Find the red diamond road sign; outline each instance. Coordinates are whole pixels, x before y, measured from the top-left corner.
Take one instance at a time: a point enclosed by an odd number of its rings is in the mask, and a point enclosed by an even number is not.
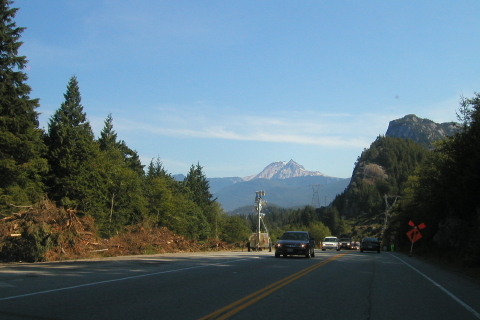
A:
[[[415,228],[406,233],[412,243],[415,242],[421,238],[422,238],[422,236],[420,232],[417,228]]]

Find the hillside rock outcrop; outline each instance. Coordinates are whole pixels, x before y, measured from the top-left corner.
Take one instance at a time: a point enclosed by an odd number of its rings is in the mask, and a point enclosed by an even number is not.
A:
[[[422,119],[413,114],[409,114],[402,118],[390,121],[386,134],[386,136],[409,139],[432,150],[432,143],[443,139],[456,133],[461,128],[458,124],[454,122],[436,123],[428,119]]]

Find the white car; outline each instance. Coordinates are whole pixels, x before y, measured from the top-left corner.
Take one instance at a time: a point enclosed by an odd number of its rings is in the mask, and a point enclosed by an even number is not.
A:
[[[338,238],[333,236],[328,236],[330,237],[325,237],[325,238],[322,244],[322,251],[326,251],[327,249],[331,250],[334,249],[338,251],[340,250]]]

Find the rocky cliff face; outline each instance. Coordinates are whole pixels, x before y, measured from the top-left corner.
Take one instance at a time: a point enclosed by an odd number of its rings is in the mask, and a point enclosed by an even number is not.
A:
[[[459,130],[460,126],[454,122],[450,122],[438,124],[428,119],[422,119],[413,114],[411,114],[399,119],[390,121],[386,134],[386,136],[401,138],[410,139],[428,148],[432,148],[432,143],[443,139],[448,136],[451,136]]]
[[[258,174],[250,176],[244,178],[245,181],[264,178],[265,179],[286,179],[295,177],[314,176],[327,176],[322,173],[317,171],[308,171],[301,165],[292,160],[288,162],[280,161],[274,162],[268,165],[263,171]]]

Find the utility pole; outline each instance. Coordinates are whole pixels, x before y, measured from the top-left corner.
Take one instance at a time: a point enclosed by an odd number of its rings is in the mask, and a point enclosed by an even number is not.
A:
[[[261,196],[265,196],[265,192],[266,191],[262,190],[260,191],[255,191],[256,195],[255,200],[256,205],[255,207],[257,212],[258,220],[257,229],[257,233],[256,250],[259,251],[260,236],[261,230],[261,215],[262,205],[264,202]]]

